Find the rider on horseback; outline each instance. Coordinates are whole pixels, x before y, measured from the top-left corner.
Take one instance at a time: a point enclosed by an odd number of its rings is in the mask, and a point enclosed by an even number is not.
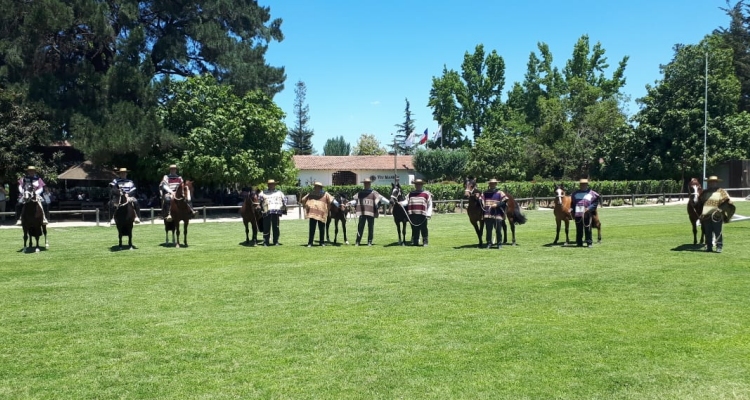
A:
[[[17,222],[16,225],[22,225],[21,214],[22,208],[25,204],[23,198],[24,188],[28,186],[32,187],[39,199],[38,204],[42,207],[43,213],[43,225],[48,225],[47,214],[49,213],[48,206],[42,195],[45,184],[43,180],[36,174],[36,168],[33,166],[27,166],[26,175],[18,180],[19,198],[15,210],[17,218]]]
[[[172,221],[170,206],[171,205],[171,201],[175,191],[182,182],[183,184],[183,179],[177,172],[177,165],[173,164],[169,166],[169,174],[163,176],[160,186],[163,198],[162,211],[162,215],[167,215],[164,219],[168,222]],[[193,216],[197,216],[197,212],[192,207],[192,201],[188,201],[188,205]]]
[[[132,204],[135,210],[135,218],[134,223],[138,224],[142,223],[139,217],[140,213],[140,208],[135,196],[136,188],[134,182],[126,177],[128,172],[127,168],[120,168],[118,172],[119,177],[113,180],[109,185],[116,189],[122,190],[127,195],[128,202]],[[114,215],[110,221],[110,225],[115,225]]]

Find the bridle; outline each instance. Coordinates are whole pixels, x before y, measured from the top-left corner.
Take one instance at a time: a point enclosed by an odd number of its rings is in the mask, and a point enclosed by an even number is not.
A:
[[[555,190],[557,202],[558,205],[562,206],[562,200],[565,196],[566,195],[564,189],[557,187]]]

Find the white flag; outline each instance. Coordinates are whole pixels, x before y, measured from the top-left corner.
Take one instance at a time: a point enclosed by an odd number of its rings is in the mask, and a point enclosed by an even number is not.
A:
[[[415,134],[413,131],[407,138],[404,142],[404,144],[406,147],[410,147],[414,146]]]
[[[442,137],[442,123],[438,128],[434,135],[434,139],[432,140],[436,140]]]

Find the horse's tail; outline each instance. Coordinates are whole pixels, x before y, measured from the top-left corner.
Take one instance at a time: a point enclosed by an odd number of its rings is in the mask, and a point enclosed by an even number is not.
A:
[[[521,225],[526,223],[527,219],[525,215],[521,213],[521,209],[519,204],[518,203],[514,201],[515,206],[512,212],[515,224]]]

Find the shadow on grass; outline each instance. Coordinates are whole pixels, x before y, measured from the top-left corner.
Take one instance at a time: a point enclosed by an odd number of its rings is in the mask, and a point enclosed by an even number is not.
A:
[[[176,248],[176,244],[174,243],[160,243],[159,245],[160,247],[169,248]],[[184,244],[180,244],[180,248],[186,247],[190,247],[188,245]]]
[[[407,247],[407,245],[405,241],[403,245],[398,243],[399,242],[392,242],[392,243],[384,245],[383,247]]]
[[[121,247],[118,245],[111,246],[110,251],[113,252],[125,251],[126,250],[131,250],[131,248],[127,245],[125,244]],[[138,248],[134,245],[132,245],[132,249],[134,250]]]
[[[475,243],[476,244],[468,244],[460,246],[454,246],[453,249],[468,249],[472,248],[475,249],[479,249],[486,248],[486,244],[482,244],[481,247],[479,244]]]
[[[671,251],[685,251],[700,252],[704,252],[705,250],[705,245],[701,244],[696,245],[692,244],[683,244],[671,249]]]
[[[29,247],[24,250],[23,247],[16,252],[20,253],[24,253],[29,254],[36,253],[37,247]],[[38,246],[39,252],[43,252],[48,251],[48,249],[42,245]]]
[[[255,247],[263,243],[261,242],[255,242],[251,241],[247,242],[248,241],[243,241],[237,244],[244,247]]]

